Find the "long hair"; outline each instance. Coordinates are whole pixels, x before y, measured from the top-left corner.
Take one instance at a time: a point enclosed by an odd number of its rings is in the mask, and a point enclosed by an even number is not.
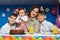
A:
[[[30,14],[33,9],[38,8],[39,10],[39,6],[32,6],[29,11],[28,13],[28,17],[30,17]]]

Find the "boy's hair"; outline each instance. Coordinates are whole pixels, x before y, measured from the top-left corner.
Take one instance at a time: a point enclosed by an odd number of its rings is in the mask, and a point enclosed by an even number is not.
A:
[[[22,9],[27,10],[23,7],[21,7],[17,10],[24,10]]]
[[[38,13],[37,17],[40,13],[42,15],[46,15],[46,13],[42,11],[38,12]]]
[[[17,17],[18,15],[14,13],[12,13],[9,17],[13,16]]]

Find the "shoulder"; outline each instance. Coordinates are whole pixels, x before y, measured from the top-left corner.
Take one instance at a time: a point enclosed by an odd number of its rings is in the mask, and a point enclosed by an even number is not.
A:
[[[3,25],[2,28],[5,28],[10,25],[7,23]]]
[[[49,21],[45,20],[44,23],[48,25],[54,25]]]

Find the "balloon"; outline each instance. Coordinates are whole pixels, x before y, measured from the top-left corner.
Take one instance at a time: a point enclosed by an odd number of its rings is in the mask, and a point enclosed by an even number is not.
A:
[[[42,37],[40,37],[36,40],[43,40]]]
[[[22,40],[22,37],[18,37],[17,40]]]
[[[60,15],[58,15],[56,19],[56,23],[58,28],[60,28]]]
[[[4,40],[17,40],[15,36],[4,36]]]
[[[31,36],[26,36],[22,39],[25,40],[33,40]]]
[[[12,36],[12,40],[17,40],[15,36]]]
[[[43,39],[46,40],[52,40],[52,37],[48,36],[47,36]]]
[[[52,40],[56,40],[55,36],[54,38],[53,36]]]
[[[4,36],[4,40],[12,40],[12,37],[10,36]]]
[[[40,37],[39,36],[35,36],[36,39]]]
[[[20,10],[16,9],[12,12],[14,13],[18,13],[19,11]]]
[[[57,40],[60,36],[55,36],[55,37]]]
[[[57,13],[57,7],[53,7],[52,10],[51,10],[53,15],[56,15]]]
[[[57,39],[60,40],[60,38]]]
[[[33,35],[32,38],[33,40],[37,40],[36,39]]]
[[[0,36],[0,40],[3,40],[3,38],[4,37]]]

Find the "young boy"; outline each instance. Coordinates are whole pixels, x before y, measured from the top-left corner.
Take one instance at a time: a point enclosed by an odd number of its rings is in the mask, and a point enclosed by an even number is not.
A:
[[[16,26],[15,22],[16,23],[15,21],[17,17],[17,15],[15,14],[11,14],[8,18],[8,23],[7,23],[4,25],[3,26],[0,31],[1,34],[9,34],[10,30],[10,29],[14,29]]]
[[[42,33],[47,33],[51,32],[53,28],[53,24],[50,22],[44,19],[46,19],[46,14],[42,11],[38,13],[37,18],[40,23],[40,30],[39,28],[41,34]]]

